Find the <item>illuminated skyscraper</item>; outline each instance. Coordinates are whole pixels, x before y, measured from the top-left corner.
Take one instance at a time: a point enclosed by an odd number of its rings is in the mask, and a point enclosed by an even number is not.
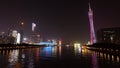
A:
[[[90,40],[91,44],[92,44],[96,43],[96,39],[94,30],[93,19],[93,12],[91,8],[90,3],[89,4],[89,9],[88,13],[90,25]]]
[[[36,25],[35,23],[32,23],[32,30],[34,33]]]

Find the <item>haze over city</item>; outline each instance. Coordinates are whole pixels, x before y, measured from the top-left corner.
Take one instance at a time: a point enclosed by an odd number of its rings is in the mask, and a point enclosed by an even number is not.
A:
[[[119,68],[120,66],[120,16],[120,10],[119,1],[112,0],[5,0],[0,2],[0,68],[54,68]]]
[[[9,29],[19,30],[19,24],[20,22],[24,22],[25,26],[24,31],[24,36],[26,36],[26,37],[32,34],[31,27],[32,26],[31,23],[36,23],[36,26],[35,31],[39,33],[40,33],[41,37],[46,38],[44,39],[55,38],[59,38],[66,42],[77,41],[82,42],[86,42],[90,40],[90,29],[88,15],[88,0],[68,0],[70,1],[64,0],[31,0],[27,1],[23,0],[12,0],[8,1],[6,0],[1,2],[0,3],[0,32],[7,32],[8,28]],[[119,2],[115,1],[101,0],[94,0],[90,1],[92,9],[93,9],[94,23],[95,31],[96,31],[102,28],[111,27],[118,27],[120,26],[119,22],[120,10]]]

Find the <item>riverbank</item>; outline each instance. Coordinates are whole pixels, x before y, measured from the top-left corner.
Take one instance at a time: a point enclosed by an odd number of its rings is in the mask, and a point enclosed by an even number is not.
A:
[[[99,52],[101,52],[109,54],[120,55],[120,45],[116,44],[104,43],[98,43],[91,45],[87,45],[87,49]]]
[[[46,45],[40,45],[28,44],[0,44],[0,50],[3,49],[1,50],[6,49],[19,49],[30,48],[43,47]]]

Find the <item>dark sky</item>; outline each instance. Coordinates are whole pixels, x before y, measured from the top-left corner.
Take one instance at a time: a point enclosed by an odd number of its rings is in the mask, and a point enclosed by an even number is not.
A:
[[[4,31],[7,32],[8,28],[19,30],[19,23],[23,21],[25,23],[25,27],[24,32],[25,30],[25,36],[28,36],[32,34],[31,27],[31,23],[34,22],[37,24],[36,31],[37,32],[41,34],[41,37],[46,38],[60,38],[64,41],[74,41],[87,42],[89,39],[89,30],[88,11],[88,0],[49,0],[5,0],[1,2],[0,3],[0,32]],[[94,21],[95,31],[96,31],[101,28],[112,27],[120,27],[119,20],[120,22],[120,7],[119,2],[115,1],[107,0],[92,0],[91,3],[92,8],[94,13]]]

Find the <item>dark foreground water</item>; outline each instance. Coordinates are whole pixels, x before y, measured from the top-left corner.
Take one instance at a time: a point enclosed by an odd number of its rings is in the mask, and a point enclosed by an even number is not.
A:
[[[88,50],[84,48],[82,48],[79,46],[70,46],[66,45],[68,46],[61,46],[45,47],[36,48],[24,49],[8,50],[0,50],[0,68],[47,68],[45,67],[50,68],[119,68],[120,66],[119,67],[120,61],[120,56],[116,55],[109,54],[98,52]]]

